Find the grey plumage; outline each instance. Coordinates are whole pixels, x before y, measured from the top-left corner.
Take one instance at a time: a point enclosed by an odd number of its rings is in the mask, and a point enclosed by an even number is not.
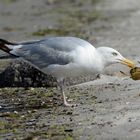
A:
[[[89,43],[81,39],[73,37],[53,37],[43,40],[35,41],[22,43],[19,45],[22,45],[22,47],[16,50],[15,54],[22,57],[31,62],[35,65],[36,65],[40,68],[46,67],[50,65],[57,64],[61,65],[65,65],[69,63],[74,61],[72,55],[68,52],[71,52],[78,47],[85,47],[85,45],[89,44]]]

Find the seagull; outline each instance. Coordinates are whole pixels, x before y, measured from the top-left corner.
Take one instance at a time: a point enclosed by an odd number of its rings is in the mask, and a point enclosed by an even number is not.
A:
[[[64,83],[65,78],[70,77],[74,77],[99,74],[104,70],[104,68],[112,64],[116,63],[120,63],[126,65],[131,68],[134,68],[134,64],[131,60],[127,59],[120,54],[119,52],[114,49],[109,47],[104,47],[106,46],[95,48],[93,45],[86,41],[82,39],[75,37],[50,37],[40,40],[17,43],[10,42],[6,40],[2,39],[0,39],[0,49],[6,52],[15,57],[23,58],[25,60],[37,68],[42,72],[53,76],[56,77],[58,85],[60,88],[63,98],[63,102],[65,106],[72,106],[74,105],[67,102],[64,90]]]

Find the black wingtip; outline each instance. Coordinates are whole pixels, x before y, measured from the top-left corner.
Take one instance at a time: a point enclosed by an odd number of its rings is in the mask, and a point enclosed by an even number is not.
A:
[[[0,46],[2,44],[13,45],[17,45],[19,43],[11,42],[10,42],[4,39],[0,38]]]
[[[11,55],[12,56],[17,57],[19,57],[13,54],[11,54],[12,49],[14,48],[14,45],[19,45],[16,43],[10,42],[6,40],[0,38],[0,50],[2,50],[7,53]],[[9,46],[8,47],[8,45],[9,45]],[[13,45],[13,48],[12,47]]]
[[[0,49],[10,54],[10,51],[13,49],[12,46],[17,45],[16,43],[13,43],[6,40],[0,38]],[[10,45],[11,47],[9,47]],[[8,47],[8,45],[9,45],[9,46]]]

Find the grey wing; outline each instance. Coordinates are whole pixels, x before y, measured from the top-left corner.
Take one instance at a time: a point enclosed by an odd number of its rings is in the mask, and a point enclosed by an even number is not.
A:
[[[86,47],[91,46],[93,47],[90,43],[82,39],[74,37],[51,37],[49,38],[48,38],[44,40],[40,41],[43,43],[41,44],[47,44],[49,48],[50,47],[56,49],[60,51],[62,51],[69,52],[74,50],[78,47]]]
[[[91,44],[86,41],[79,38],[71,37],[52,37],[42,40],[30,42],[27,42],[21,43],[21,47],[20,48],[16,50],[16,54],[20,56],[29,61],[38,67],[41,68],[47,67],[49,65],[57,64],[61,65],[65,65],[74,61],[73,52],[74,51],[75,51],[77,47],[85,47],[91,45]]]
[[[72,53],[77,47],[81,45],[79,41],[79,43],[77,42],[76,44],[77,39],[75,38],[67,37],[52,37],[54,38],[49,38],[44,40],[29,42],[21,43],[21,47],[20,48],[16,50],[16,54],[22,57],[36,66],[41,69],[42,68],[46,67],[49,65],[57,64],[61,65],[65,65],[74,61],[74,59],[72,55]]]

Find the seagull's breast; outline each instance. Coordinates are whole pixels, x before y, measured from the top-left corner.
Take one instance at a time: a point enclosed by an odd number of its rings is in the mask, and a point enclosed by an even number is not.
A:
[[[73,57],[73,61],[72,61],[65,65],[58,65],[60,64],[51,65],[41,70],[43,70],[43,71],[55,76],[55,77],[59,78],[66,77],[71,77],[84,76],[92,74],[96,74],[100,72],[102,69],[100,62],[100,58],[97,53],[96,55],[96,49],[92,46],[88,46],[90,47],[79,47],[71,52],[70,53],[71,57]]]
[[[93,46],[89,46],[84,48],[79,48],[77,49],[75,59],[74,59],[77,64],[82,67],[85,68],[86,71],[90,73],[90,72],[93,73],[100,72],[103,68],[101,57]]]

